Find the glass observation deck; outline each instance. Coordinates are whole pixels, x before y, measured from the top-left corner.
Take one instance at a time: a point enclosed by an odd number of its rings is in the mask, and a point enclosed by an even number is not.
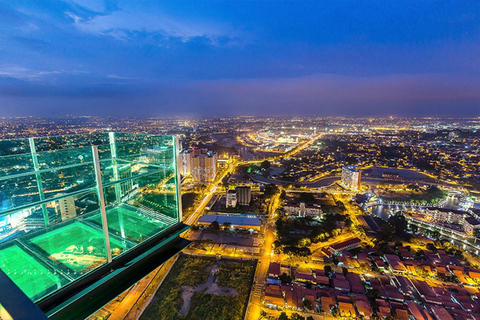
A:
[[[91,134],[10,140],[0,140],[0,269],[34,302],[42,299],[122,256],[153,237],[166,232],[181,222],[179,183],[176,166],[177,142],[175,137],[121,133],[95,133]]]

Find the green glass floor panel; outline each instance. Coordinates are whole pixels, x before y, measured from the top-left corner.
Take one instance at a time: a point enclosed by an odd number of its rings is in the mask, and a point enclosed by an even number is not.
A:
[[[25,294],[34,301],[56,290],[60,287],[68,282],[67,280],[49,270],[28,253],[16,245],[12,245],[2,249],[0,249],[0,267]]]
[[[161,222],[155,221],[153,219],[136,212],[123,207],[118,207],[107,210],[107,219],[109,228],[109,232],[113,233],[123,238],[136,242],[141,242],[163,230],[166,226],[166,224]],[[101,226],[101,215],[96,215],[88,219],[99,226]]]
[[[103,233],[78,221],[77,221],[71,224],[32,238],[27,241],[34,249],[38,249],[44,256],[60,266],[65,266],[69,274],[74,277],[90,271],[103,264],[106,260]],[[114,239],[110,238],[111,249],[114,256],[127,249],[127,245],[120,242]],[[73,271],[73,276],[69,271]]]

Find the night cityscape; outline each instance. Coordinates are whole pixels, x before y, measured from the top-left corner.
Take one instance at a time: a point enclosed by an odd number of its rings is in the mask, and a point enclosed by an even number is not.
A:
[[[0,238],[0,320],[67,319],[112,320],[260,320],[377,319],[421,320],[480,319],[480,3],[475,1],[159,1],[61,0],[0,2]]]

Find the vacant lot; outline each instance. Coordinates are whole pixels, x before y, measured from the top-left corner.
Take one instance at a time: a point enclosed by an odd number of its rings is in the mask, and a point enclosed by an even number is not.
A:
[[[182,254],[168,275],[149,306],[141,317],[142,320],[159,319],[163,320],[172,319],[200,319],[204,320],[211,319],[228,320],[243,319],[255,268],[255,261],[247,261],[225,260],[216,261],[215,258],[194,256]],[[183,297],[188,297],[187,306],[182,295],[182,286],[183,288]],[[186,294],[185,290],[191,290],[190,294]]]

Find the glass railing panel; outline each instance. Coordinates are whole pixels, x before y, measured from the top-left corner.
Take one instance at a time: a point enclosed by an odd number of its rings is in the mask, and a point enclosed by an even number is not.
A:
[[[12,229],[24,234],[20,237],[9,238],[0,245],[0,266],[23,291],[33,300],[37,300],[88,273],[107,261],[107,253],[105,247],[105,241],[102,228],[87,222],[93,217],[100,216],[98,198],[95,191],[91,191],[68,196],[49,202],[22,210],[10,215],[9,220]],[[111,240],[112,250],[118,254],[125,250],[126,246],[119,241]],[[50,226],[46,227],[45,217],[47,216]]]
[[[94,133],[90,134],[66,135],[60,136],[56,136],[42,137],[34,138],[35,145],[37,153],[40,152],[56,150],[69,149],[88,147],[94,145],[100,145],[109,144],[108,133]]]
[[[9,210],[21,206],[36,202],[40,200],[39,191],[35,175],[34,173],[23,176],[5,179],[0,179],[0,216],[2,211]]]
[[[16,155],[25,154],[30,154],[30,150],[29,143],[28,139],[13,139],[11,140],[0,140],[0,156]]]
[[[44,193],[46,199],[59,196],[63,194],[74,192],[84,189],[95,187],[96,183],[94,171],[94,167],[92,163],[86,163],[72,167],[68,167],[60,169],[54,169],[50,171],[43,172],[40,174],[42,182]]]
[[[124,240],[126,244],[136,245],[144,241],[153,236],[165,231],[170,227],[178,223],[178,208],[173,178],[166,179],[165,172],[129,179],[114,184],[104,188],[104,193],[107,210],[107,216],[109,231],[115,240],[119,237]],[[98,225],[101,225],[98,217],[94,222]],[[169,186],[173,182],[173,189]]]
[[[38,300],[94,270],[107,262],[107,252],[97,192],[91,144],[98,145],[106,207],[106,212],[111,254],[114,258],[153,236],[165,231],[179,221],[174,160],[174,141],[171,136],[159,137],[128,134],[119,135],[120,143],[113,144],[120,147],[120,155],[126,158],[114,157],[108,134],[100,133],[90,137],[86,135],[34,138],[39,168],[36,172],[28,140],[21,140],[7,143],[0,141],[0,236],[0,266],[32,300]]]
[[[38,258],[22,245],[16,242],[10,242],[5,244],[0,244],[0,269],[9,276],[18,287],[31,299],[35,301],[57,290],[71,281],[68,278],[59,273],[47,263]]]
[[[37,152],[37,157],[40,170],[49,170],[62,167],[74,166],[89,163],[93,163],[92,149],[90,145],[87,147],[66,149],[62,150],[53,150],[49,151]]]
[[[34,171],[34,168],[31,154],[27,153],[28,154],[20,154],[4,156],[0,156],[0,179],[1,179],[7,176],[11,176],[16,175],[23,174]]]
[[[94,218],[100,218],[98,198],[95,191],[80,194],[59,199],[47,204],[47,210],[49,211],[50,227],[39,228],[18,240],[21,243],[37,257],[41,259],[55,270],[72,281],[90,272],[107,261],[107,255],[102,227],[88,222]],[[124,244],[118,241],[112,240],[112,252],[120,253],[127,248]]]
[[[146,137],[145,139],[137,141],[131,141],[124,139],[121,136],[115,135],[117,158],[127,161],[132,161],[153,164],[164,166],[170,166],[173,162],[173,137],[169,136],[165,136],[158,138]]]
[[[177,195],[175,189],[175,176],[167,171],[161,173],[145,176],[134,180],[135,192],[135,196],[130,198],[129,202],[135,206],[161,214],[174,219],[178,219],[178,214]]]

